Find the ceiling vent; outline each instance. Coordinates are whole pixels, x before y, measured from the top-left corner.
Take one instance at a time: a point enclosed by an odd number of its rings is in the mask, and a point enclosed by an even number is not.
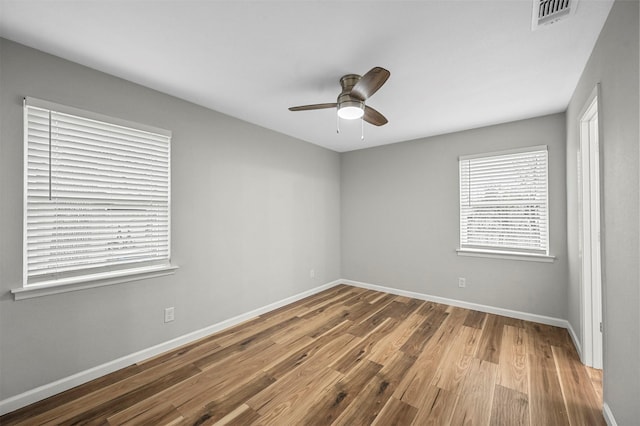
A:
[[[574,14],[577,6],[578,0],[533,0],[532,27],[532,31],[544,26],[546,26],[568,18]]]

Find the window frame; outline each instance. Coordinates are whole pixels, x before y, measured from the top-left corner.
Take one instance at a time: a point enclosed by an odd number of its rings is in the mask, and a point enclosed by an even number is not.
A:
[[[458,196],[459,218],[458,226],[459,228],[459,236],[458,247],[456,251],[458,255],[462,256],[485,257],[516,260],[520,260],[544,262],[553,262],[556,257],[550,254],[550,214],[549,191],[549,150],[547,145],[538,145],[512,149],[459,156],[458,161],[458,172],[459,180],[458,184],[459,192]],[[530,250],[509,246],[497,246],[481,245],[463,244],[463,209],[462,168],[463,162],[476,159],[487,159],[494,157],[538,152],[545,151],[546,171],[544,190],[546,205],[546,223],[545,250]]]
[[[26,96],[23,103],[23,123],[24,127],[23,140],[24,153],[23,178],[23,274],[22,287],[11,290],[15,300],[121,283],[166,275],[174,273],[177,267],[171,264],[171,143],[172,133],[167,130],[55,103]],[[107,267],[77,268],[73,271],[58,275],[49,273],[40,279],[29,279],[27,259],[28,242],[27,238],[28,224],[29,168],[28,157],[29,137],[28,108],[35,108],[78,117],[82,119],[94,121],[101,125],[105,124],[156,135],[166,140],[166,171],[167,175],[166,198],[167,202],[166,213],[167,229],[166,254],[155,261],[133,262],[119,262]]]

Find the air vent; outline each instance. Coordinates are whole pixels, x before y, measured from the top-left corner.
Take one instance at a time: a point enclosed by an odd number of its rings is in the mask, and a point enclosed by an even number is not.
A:
[[[574,14],[577,6],[578,0],[533,0],[532,26],[532,30],[535,30],[541,27],[549,25],[568,18]]]

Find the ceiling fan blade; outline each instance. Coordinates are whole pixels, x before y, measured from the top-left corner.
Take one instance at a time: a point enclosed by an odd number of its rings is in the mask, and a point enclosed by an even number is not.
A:
[[[374,67],[368,72],[355,84],[351,90],[350,95],[359,100],[364,101],[373,95],[386,81],[390,75],[389,71],[381,67]]]
[[[313,110],[322,109],[333,108],[337,107],[337,103],[326,103],[322,104],[317,104],[300,106],[292,107],[289,108],[290,111],[298,111]]]
[[[380,113],[376,110],[368,106],[365,106],[364,117],[363,115],[363,120],[373,125],[380,126],[387,124],[388,120]]]

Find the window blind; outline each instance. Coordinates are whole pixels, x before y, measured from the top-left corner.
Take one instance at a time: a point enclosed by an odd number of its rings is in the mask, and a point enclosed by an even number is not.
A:
[[[459,163],[460,183],[460,248],[530,253],[548,255],[548,155],[546,146],[540,146],[525,149],[485,155],[460,157]]]
[[[58,278],[158,264],[168,263],[170,256],[170,133],[162,130],[155,132],[142,125],[137,126],[123,121],[27,97],[24,108],[25,138],[25,162],[24,275],[25,285]]]

